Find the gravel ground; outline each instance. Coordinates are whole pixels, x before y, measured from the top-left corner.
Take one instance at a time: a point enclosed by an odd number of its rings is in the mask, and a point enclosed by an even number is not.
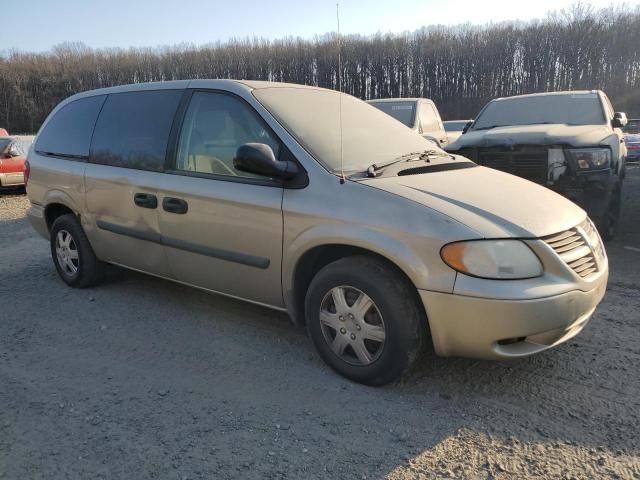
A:
[[[20,479],[57,478],[195,479],[200,478],[524,478],[640,478],[640,393],[638,325],[640,315],[639,266],[640,250],[640,168],[631,168],[626,185],[626,208],[619,238],[608,246],[612,271],[607,297],[584,332],[568,344],[531,358],[505,363],[426,357],[409,379],[380,389],[355,385],[331,372],[317,357],[303,331],[292,326],[282,314],[113,267],[105,284],[90,290],[68,289],[56,275],[46,242],[35,235],[23,215],[29,203],[23,194],[4,193],[0,200],[0,478]]]

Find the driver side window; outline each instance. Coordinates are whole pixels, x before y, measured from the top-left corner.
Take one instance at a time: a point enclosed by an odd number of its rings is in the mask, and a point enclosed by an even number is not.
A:
[[[266,125],[250,107],[240,100],[230,95],[220,93],[194,92],[187,110],[179,140],[176,164],[178,170],[225,176],[252,178],[267,178],[262,176],[241,171],[234,168],[233,159],[238,148],[245,143],[261,143],[269,145],[273,150],[277,159],[279,155],[280,145]]]

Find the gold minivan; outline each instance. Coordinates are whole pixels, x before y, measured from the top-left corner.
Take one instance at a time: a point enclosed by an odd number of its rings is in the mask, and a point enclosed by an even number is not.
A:
[[[383,112],[351,96],[325,89],[280,83],[222,80],[194,80],[130,85],[82,93],[66,99],[52,111],[37,135],[26,169],[30,222],[50,243],[53,261],[62,280],[72,287],[87,287],[101,281],[105,264],[113,264],[287,312],[295,323],[304,323],[319,354],[335,370],[358,383],[381,384],[395,380],[418,359],[423,346],[431,343],[438,355],[501,359],[526,356],[560,344],[581,332],[605,293],[609,266],[601,239],[583,210],[554,192],[514,176],[476,165],[464,157],[448,154]]]

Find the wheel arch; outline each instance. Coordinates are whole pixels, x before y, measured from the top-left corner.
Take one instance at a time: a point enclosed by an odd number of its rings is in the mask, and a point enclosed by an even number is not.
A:
[[[304,307],[306,292],[311,281],[320,269],[333,262],[340,259],[353,256],[369,256],[377,259],[392,269],[412,287],[410,291],[422,313],[426,323],[427,321],[426,312],[419,295],[417,286],[406,271],[390,258],[379,251],[359,245],[351,244],[347,242],[332,242],[315,245],[302,253],[296,261],[285,290],[285,303],[290,316],[294,323],[301,325],[305,323],[305,314]]]
[[[68,214],[72,214],[78,216],[77,212],[64,203],[54,201],[54,202],[47,204],[44,209],[44,215],[46,223],[47,229],[50,233],[52,226],[56,219],[63,215]]]

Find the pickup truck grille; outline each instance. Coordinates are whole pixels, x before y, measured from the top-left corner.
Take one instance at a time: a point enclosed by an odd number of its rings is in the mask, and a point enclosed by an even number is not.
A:
[[[598,267],[599,261],[603,260],[605,255],[601,240],[599,235],[589,219],[587,219],[576,227],[560,233],[547,236],[542,238],[560,257],[572,270],[582,278],[586,278],[598,271]]]
[[[480,165],[495,169],[521,177],[539,184],[546,185],[547,181],[548,159],[548,153],[546,147],[542,146],[516,146],[512,147],[497,147],[479,148],[472,159]]]

